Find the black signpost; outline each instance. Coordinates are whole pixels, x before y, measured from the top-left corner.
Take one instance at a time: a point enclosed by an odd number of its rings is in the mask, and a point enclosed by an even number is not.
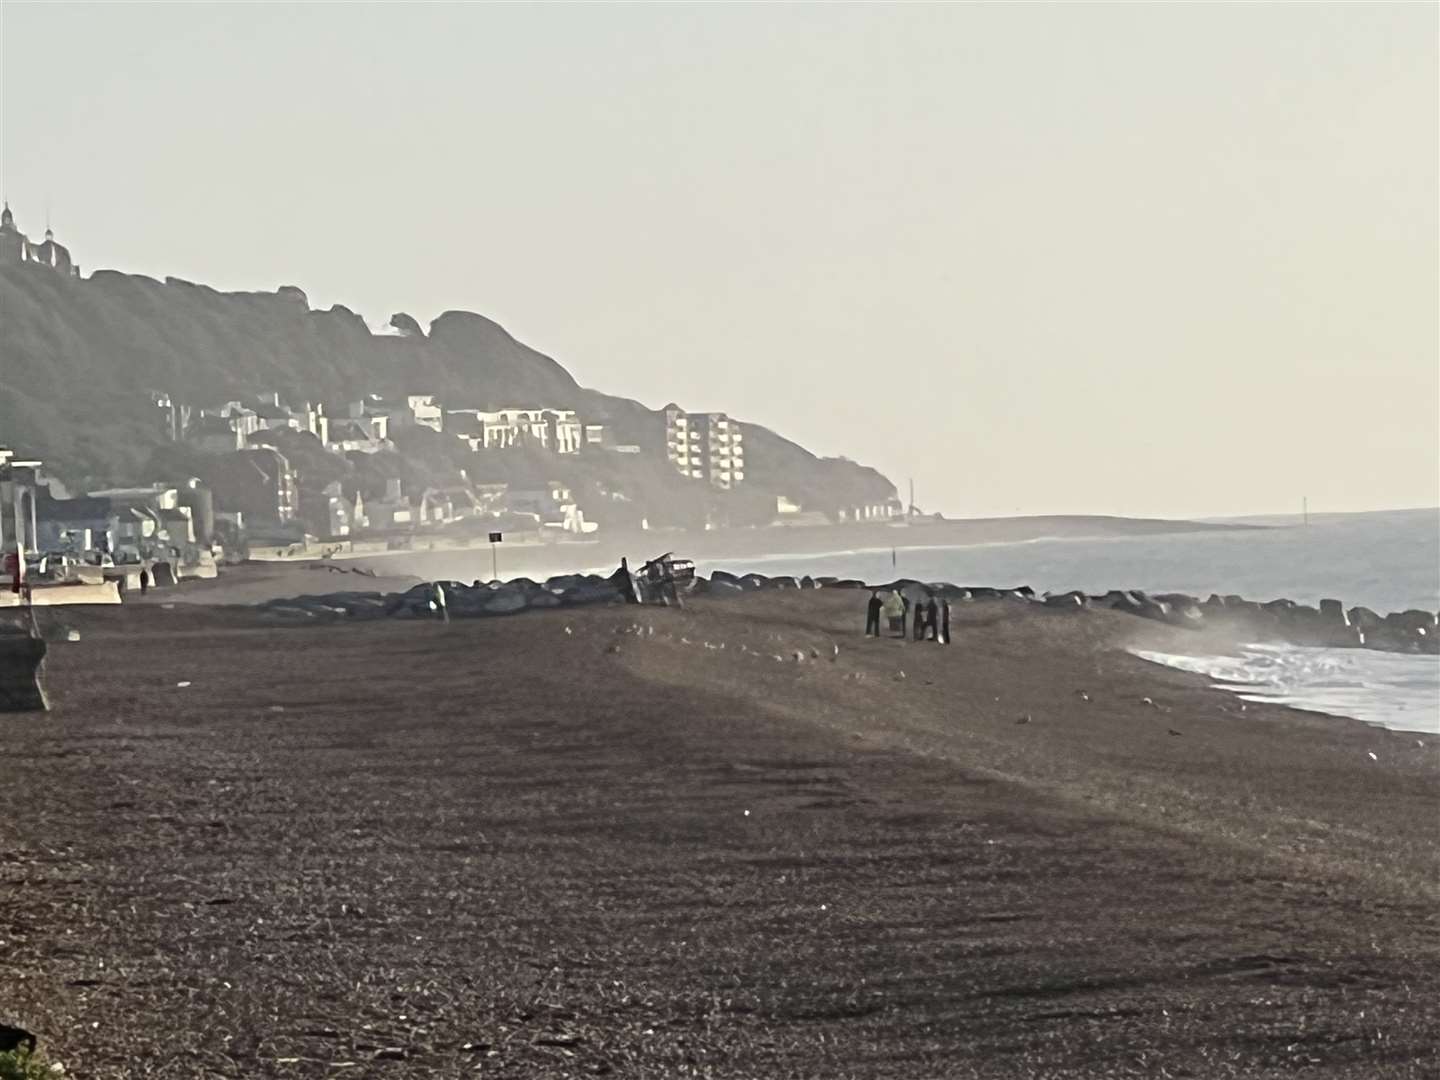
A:
[[[498,580],[498,545],[502,542],[503,536],[501,532],[489,532],[489,541],[492,548],[492,580]]]

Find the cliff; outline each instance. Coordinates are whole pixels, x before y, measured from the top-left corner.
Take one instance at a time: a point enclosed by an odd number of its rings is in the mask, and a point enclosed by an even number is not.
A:
[[[366,394],[434,393],[450,408],[529,405],[576,409],[587,421],[607,423],[619,442],[641,445],[644,455],[605,455],[610,461],[588,464],[581,478],[637,487],[645,507],[666,516],[672,506],[689,525],[700,515],[744,506],[753,519],[781,493],[811,509],[830,512],[840,505],[882,501],[894,495],[894,486],[876,471],[839,459],[823,459],[763,428],[746,424],[749,491],[729,497],[678,475],[664,463],[664,417],[636,402],[579,386],[561,364],[512,338],[500,325],[473,312],[446,311],[425,330],[410,316],[395,315],[392,333],[374,334],[360,316],[342,306],[312,311],[303,292],[291,285],[270,293],[224,293],[202,285],[99,270],[84,281],[22,266],[0,266],[0,441],[44,459],[54,472],[80,486],[143,481],[163,440],[150,395],[159,391],[197,407],[276,390],[290,400],[345,401]],[[511,465],[529,473],[558,463],[495,456],[479,470],[498,480]]]

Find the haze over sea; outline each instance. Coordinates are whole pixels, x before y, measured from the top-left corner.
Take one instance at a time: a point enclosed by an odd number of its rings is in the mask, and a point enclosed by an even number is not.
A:
[[[1126,588],[1197,595],[1234,594],[1261,601],[1283,597],[1311,605],[1328,596],[1383,613],[1414,608],[1440,609],[1440,508],[1315,516],[1303,527],[1296,517],[1238,519],[1237,524],[1265,525],[1269,528],[1096,540],[1054,539],[976,546],[897,549],[870,550],[749,558],[741,566],[714,559],[700,564],[701,572],[722,569],[780,574],[851,577],[877,583],[902,577],[967,585],[1029,585],[1039,593],[1077,588],[1092,592]],[[1228,656],[1173,656],[1145,654],[1148,659],[1212,675],[1219,683],[1243,694],[1402,729],[1440,732],[1440,657],[1395,655],[1356,649],[1327,649],[1255,644]]]

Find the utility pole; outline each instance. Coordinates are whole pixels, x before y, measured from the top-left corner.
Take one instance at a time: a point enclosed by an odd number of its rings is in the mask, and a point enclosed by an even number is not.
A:
[[[907,517],[914,519],[916,514],[915,497],[915,491],[913,477],[909,481],[909,500],[907,513]]]

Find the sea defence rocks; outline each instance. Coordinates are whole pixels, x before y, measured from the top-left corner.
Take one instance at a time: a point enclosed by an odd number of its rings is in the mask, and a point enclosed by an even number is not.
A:
[[[401,593],[347,591],[273,600],[259,605],[259,609],[273,615],[292,618],[439,618],[443,601],[444,614],[456,618],[510,615],[528,610],[625,602],[625,592],[616,574],[608,578],[597,575],[568,574],[548,579],[542,583],[523,577],[504,582],[476,582],[469,584],[456,581],[422,582]]]
[[[1331,647],[1361,647],[1385,651],[1440,654],[1440,635],[1433,612],[1413,610],[1381,616],[1365,607],[1352,607],[1347,611],[1339,600],[1325,598],[1315,607],[1284,598],[1259,603],[1236,595],[1213,594],[1204,601],[1182,594],[1149,594],[1136,590],[1113,590],[1089,598],[1091,606],[1107,608],[1146,618],[1195,629],[1215,629],[1252,640],[1277,641],[1300,645]]]
[[[902,578],[879,585],[848,579],[738,574],[716,569],[708,578],[698,575],[684,582],[680,592],[735,599],[756,592],[816,590],[898,591],[912,603],[938,597],[957,604],[1000,601],[1030,605],[1059,614],[1107,609],[1183,628],[1217,630],[1243,639],[1331,647],[1356,647],[1399,652],[1440,654],[1440,630],[1436,613],[1414,609],[1382,616],[1365,607],[1346,608],[1339,600],[1327,598],[1312,606],[1282,598],[1259,603],[1237,595],[1212,594],[1204,600],[1187,594],[1115,589],[1097,595],[1074,590],[1037,596],[1030,586],[967,586]],[[523,577],[504,582],[422,582],[399,594],[347,591],[269,601],[259,608],[276,616],[295,619],[438,618],[443,613],[452,618],[495,617],[537,610],[641,601],[629,572],[624,566],[606,578],[595,574],[564,574],[539,582]]]

